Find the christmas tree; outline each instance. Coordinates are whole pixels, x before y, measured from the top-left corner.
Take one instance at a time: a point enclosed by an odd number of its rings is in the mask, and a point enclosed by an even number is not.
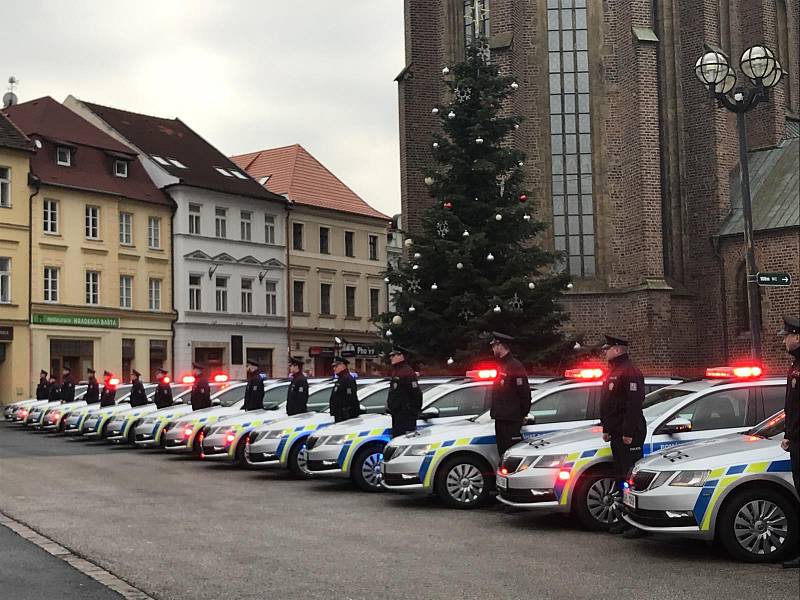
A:
[[[496,330],[516,337],[515,352],[524,362],[542,364],[566,346],[558,328],[566,318],[559,301],[561,292],[570,285],[568,276],[556,269],[558,256],[537,244],[537,236],[547,227],[533,217],[531,194],[523,188],[525,154],[509,145],[509,135],[520,126],[521,119],[505,113],[504,102],[519,86],[511,76],[504,76],[488,60],[488,46],[480,40],[469,48],[466,61],[442,72],[450,93],[449,105],[432,107],[432,120],[440,120],[441,132],[432,134],[432,149],[437,167],[424,178],[436,203],[422,218],[422,230],[406,241],[406,259],[399,268],[386,273],[387,280],[399,290],[394,294],[395,312],[383,314],[376,321],[385,342],[399,344],[413,351],[421,363],[433,369],[449,366],[455,370],[471,364],[488,351],[484,332]]]

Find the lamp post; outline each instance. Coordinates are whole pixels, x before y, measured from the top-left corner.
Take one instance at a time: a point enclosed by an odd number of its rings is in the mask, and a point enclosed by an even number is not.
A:
[[[744,223],[745,256],[747,280],[749,318],[751,334],[751,354],[754,359],[761,360],[761,324],[758,287],[756,279],[757,270],[754,251],[752,213],[747,148],[745,113],[754,108],[760,103],[769,101],[769,90],[779,82],[783,74],[781,66],[770,49],[762,45],[756,45],[745,50],[740,60],[740,70],[753,85],[746,87],[737,85],[737,75],[722,52],[710,49],[698,59],[695,65],[695,74],[708,91],[709,97],[716,100],[718,107],[723,107],[736,114],[739,149],[741,194]]]

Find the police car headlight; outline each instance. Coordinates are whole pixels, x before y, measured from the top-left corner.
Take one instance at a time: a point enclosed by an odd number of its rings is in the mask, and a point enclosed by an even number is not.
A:
[[[566,454],[560,454],[558,455],[543,455],[539,457],[529,457],[536,460],[533,465],[537,468],[560,468],[566,460],[567,456]]]
[[[266,439],[275,439],[280,438],[283,434],[283,430],[270,430],[263,433],[263,438]]]
[[[146,418],[148,419],[144,419],[141,424],[144,425],[154,425],[157,419],[153,418]]]
[[[653,481],[648,489],[652,490],[663,485],[674,475],[675,471],[663,471],[658,474]]]
[[[343,445],[346,440],[347,435],[336,435],[328,437],[325,441],[325,445]]]
[[[669,486],[692,487],[702,487],[708,478],[710,471],[706,470],[693,470],[691,471],[680,471],[671,482]]]
[[[431,444],[423,444],[421,445],[412,445],[408,446],[404,454],[408,456],[423,456],[427,454],[431,449]]]

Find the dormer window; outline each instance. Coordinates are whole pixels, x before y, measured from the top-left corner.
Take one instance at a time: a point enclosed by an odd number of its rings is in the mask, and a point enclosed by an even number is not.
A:
[[[238,171],[232,170],[230,171],[236,178],[244,180],[248,178],[242,173]]]
[[[66,146],[57,146],[57,164],[61,166],[71,166],[71,149]]]
[[[271,176],[261,176],[263,177],[259,178],[259,184],[263,186],[264,185],[269,181],[270,177]]]
[[[169,166],[169,163],[162,157],[158,155],[152,155],[152,158],[158,163],[164,166]]]
[[[124,160],[114,160],[114,175],[118,177],[124,178],[128,178],[128,162]]]
[[[232,177],[231,173],[222,168],[218,167],[214,167],[215,170],[222,175],[226,177]]]
[[[174,166],[178,168],[185,169],[187,168],[183,163],[178,160],[173,158],[168,158],[169,162]]]

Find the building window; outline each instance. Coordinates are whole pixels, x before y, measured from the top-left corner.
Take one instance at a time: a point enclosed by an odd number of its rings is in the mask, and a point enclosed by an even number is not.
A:
[[[216,312],[228,312],[228,293],[227,289],[228,279],[227,277],[215,277],[216,293]]]
[[[11,170],[7,167],[0,166],[0,207],[7,208],[11,206],[10,188],[11,180]]]
[[[128,275],[120,275],[120,308],[128,309],[132,308],[132,293],[133,277]]]
[[[216,237],[221,238],[227,238],[227,209],[217,207],[215,210],[215,231]]]
[[[44,293],[44,302],[48,302],[55,303],[59,301],[59,269],[55,267],[44,267],[44,283],[43,287]]]
[[[58,200],[44,199],[43,204],[43,229],[44,233],[54,234],[58,234]]]
[[[368,239],[369,249],[369,259],[374,261],[378,261],[378,236],[374,235],[369,235],[369,241]]]
[[[241,211],[241,240],[246,241],[251,241],[252,235],[251,231],[252,221],[252,212],[248,211]]]
[[[152,216],[148,218],[148,247],[151,249],[161,249],[161,218]]]
[[[319,227],[319,250],[321,254],[330,254],[329,242],[330,234],[330,229],[326,227]]]
[[[275,244],[275,231],[276,227],[275,220],[275,216],[267,214],[265,217],[265,243],[270,244]]]
[[[133,368],[133,362],[135,358],[135,352],[136,340],[129,338],[121,338],[121,350],[122,380],[126,383],[130,383],[130,373]]]
[[[489,17],[489,0],[463,0],[464,30],[464,43],[466,48],[470,45],[478,38],[482,38],[488,42],[490,36]]]
[[[370,317],[375,320],[380,314],[380,289],[370,288]]]
[[[305,282],[297,280],[293,282],[293,293],[292,297],[293,305],[293,312],[298,313],[304,313],[304,288]]]
[[[156,311],[161,310],[161,286],[162,282],[161,279],[150,279],[148,289],[148,300],[149,310]]]
[[[85,237],[91,240],[95,240],[99,239],[99,221],[100,207],[87,205],[85,208]]]
[[[86,271],[85,276],[85,303],[88,305],[99,305],[99,296],[100,274],[98,271]]]
[[[277,315],[277,286],[276,282],[265,281],[266,301],[266,315]]]
[[[345,301],[346,317],[356,317],[356,287],[346,286],[345,289]]]
[[[564,258],[561,267],[573,276],[584,277],[594,276],[596,271],[595,257],[594,212],[590,115],[590,103],[586,0],[548,0],[548,29],[550,112],[553,230],[556,251],[563,253]]]
[[[292,238],[293,236],[292,246],[294,250],[303,250],[303,230],[304,228],[302,223],[292,223]]]
[[[71,148],[64,146],[57,146],[57,164],[61,166],[71,166]]]
[[[127,178],[128,174],[128,162],[124,160],[114,160],[114,175],[123,178]]]
[[[189,275],[189,311],[198,311],[202,310],[202,275]]]
[[[331,292],[332,284],[322,283],[320,286],[320,314],[325,315],[331,315]]]
[[[0,257],[0,303],[11,303],[11,297],[10,288],[11,282],[11,259],[8,257]]]
[[[354,232],[350,231],[345,231],[344,234],[345,256],[350,257],[355,257],[354,248]]]
[[[196,204],[189,204],[188,211],[189,209],[189,234],[201,235],[201,209],[200,205]]]
[[[251,314],[253,311],[253,298],[252,293],[253,279],[243,278],[241,281],[241,313]]]
[[[133,214],[124,212],[119,212],[119,243],[123,245],[133,245],[132,230]]]

